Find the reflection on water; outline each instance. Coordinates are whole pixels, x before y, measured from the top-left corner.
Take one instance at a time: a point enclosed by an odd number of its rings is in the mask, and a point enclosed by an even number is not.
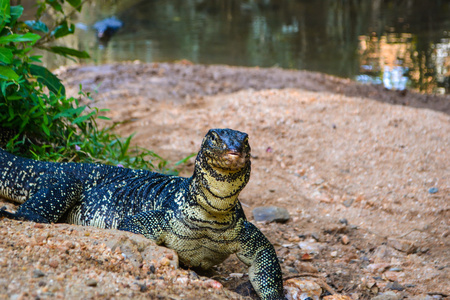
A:
[[[371,83],[382,84],[387,88],[400,89],[412,87],[427,92],[450,92],[450,0],[431,1],[415,0],[392,1],[382,0],[234,0],[96,0],[72,21],[90,26],[87,31],[80,30],[66,41],[69,45],[88,51],[96,63],[136,60],[147,62],[187,59],[196,63],[291,68],[318,71]],[[100,48],[92,26],[96,21],[116,15],[125,25],[115,34],[104,48]],[[68,62],[51,59],[46,60],[49,66],[54,67]]]

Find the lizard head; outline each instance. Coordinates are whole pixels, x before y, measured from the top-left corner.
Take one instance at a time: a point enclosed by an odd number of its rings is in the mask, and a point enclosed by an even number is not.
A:
[[[230,129],[211,129],[206,135],[202,143],[201,151],[202,151],[207,162],[211,167],[231,171],[237,171],[249,165],[250,161],[250,146],[248,140],[248,136],[246,133]]]

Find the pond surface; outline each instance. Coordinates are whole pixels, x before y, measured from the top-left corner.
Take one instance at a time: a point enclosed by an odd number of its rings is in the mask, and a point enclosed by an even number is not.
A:
[[[95,63],[104,63],[135,60],[146,62],[173,61],[185,59],[195,63],[288,68],[323,72],[360,81],[381,84],[388,88],[398,89],[415,88],[425,92],[438,93],[450,92],[450,1],[438,0],[429,1],[417,0],[390,1],[374,0],[229,0],[130,0],[98,1],[86,7],[73,21],[80,27],[75,36],[66,41],[70,46],[89,51]],[[110,40],[108,44],[101,45],[92,26],[97,21],[115,15],[124,25]],[[65,62],[48,57],[46,64],[50,67],[55,67]]]

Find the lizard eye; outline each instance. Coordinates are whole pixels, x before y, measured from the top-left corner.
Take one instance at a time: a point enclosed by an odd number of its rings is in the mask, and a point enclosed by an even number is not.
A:
[[[213,134],[211,138],[211,141],[214,143],[212,144],[217,144],[219,141],[219,139],[216,134]]]

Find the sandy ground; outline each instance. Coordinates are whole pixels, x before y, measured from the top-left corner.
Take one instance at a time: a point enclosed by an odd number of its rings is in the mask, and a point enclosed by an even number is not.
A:
[[[450,101],[448,97],[417,94],[410,91],[396,92],[316,73],[275,69],[239,68],[220,66],[198,66],[183,62],[176,64],[123,64],[64,68],[58,70],[70,93],[76,93],[79,83],[92,93],[97,107],[112,109],[107,115],[114,121],[126,122],[117,128],[121,134],[136,133],[134,144],[151,149],[168,160],[175,162],[198,150],[201,141],[208,129],[228,127],[249,133],[252,150],[252,177],[240,198],[250,221],[254,207],[273,205],[287,208],[292,216],[287,223],[256,223],[276,247],[285,278],[293,277],[317,281],[327,291],[348,295],[355,299],[370,299],[378,295],[384,299],[438,299],[450,297]],[[242,297],[232,291],[247,295],[248,280],[246,267],[233,257],[214,269],[207,279],[190,271],[175,268],[176,254],[168,252],[148,259],[142,253],[145,241],[140,240],[128,247],[120,247],[128,238],[120,232],[78,227],[65,224],[37,226],[33,223],[0,220],[0,298],[72,298],[78,295],[82,298],[238,299]],[[189,176],[193,168],[192,160],[180,171],[183,176]],[[124,251],[131,247],[138,254],[133,261]],[[430,188],[437,188],[437,193],[430,193]]]

